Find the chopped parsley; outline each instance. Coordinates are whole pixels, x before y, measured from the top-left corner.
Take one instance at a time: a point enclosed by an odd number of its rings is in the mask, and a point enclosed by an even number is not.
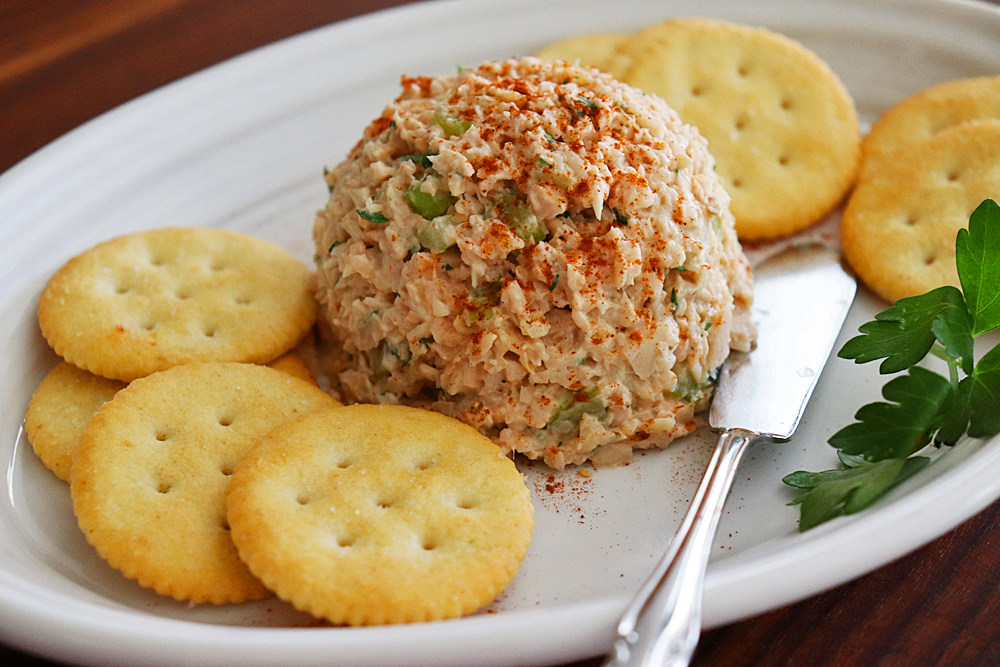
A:
[[[437,152],[428,151],[428,152],[417,154],[410,154],[401,156],[398,160],[415,162],[427,169],[432,168],[432,163],[430,158],[437,155]]]
[[[388,222],[388,218],[379,212],[368,211],[364,209],[355,209],[355,212],[363,219],[372,223],[381,224]]]
[[[972,213],[967,229],[959,229],[956,241],[956,264],[962,290],[948,285],[917,296],[902,298],[859,328],[860,334],[846,342],[837,356],[860,363],[883,359],[878,370],[883,374],[902,373],[885,384],[881,392],[885,401],[862,406],[855,415],[856,420],[829,437],[829,444],[837,449],[842,468],[816,473],[801,470],[787,475],[782,481],[802,491],[791,503],[801,505],[799,530],[806,530],[835,517],[864,509],[930,462],[929,457],[916,455],[928,445],[951,446],[963,438],[988,438],[1000,433],[1000,345],[993,347],[975,363],[973,352],[976,338],[1000,326],[1000,205],[988,198]],[[930,353],[948,365],[948,378],[918,365]]]

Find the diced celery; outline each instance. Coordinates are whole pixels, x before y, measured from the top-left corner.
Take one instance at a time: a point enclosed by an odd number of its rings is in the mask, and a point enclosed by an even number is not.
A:
[[[422,185],[418,182],[410,186],[404,193],[404,197],[412,210],[427,220],[431,220],[445,213],[458,200],[447,191],[440,191],[434,194],[427,193],[420,189]]]
[[[697,403],[702,397],[704,393],[695,378],[691,375],[690,371],[685,368],[677,373],[677,383],[673,391],[669,392],[669,395],[680,400],[691,403]]]
[[[436,252],[442,252],[455,244],[455,237],[454,228],[450,216],[440,216],[434,218],[416,233],[418,241],[423,248]]]
[[[557,407],[545,428],[555,432],[578,432],[580,421],[585,413],[598,418],[603,417],[607,412],[600,400],[598,394],[597,386],[569,394]]]
[[[447,136],[462,136],[472,125],[471,121],[463,120],[454,117],[448,114],[440,107],[435,110],[434,117],[434,122],[442,128]]]
[[[517,206],[512,208],[510,221],[515,232],[519,237],[528,242],[535,243],[539,243],[547,237],[548,231],[544,224],[529,210],[527,206]]]
[[[510,190],[497,199],[491,208],[491,212],[514,230],[515,234],[527,242],[532,243],[542,242],[548,235],[548,231],[544,224],[532,213],[527,203],[521,200],[520,195],[516,190]]]

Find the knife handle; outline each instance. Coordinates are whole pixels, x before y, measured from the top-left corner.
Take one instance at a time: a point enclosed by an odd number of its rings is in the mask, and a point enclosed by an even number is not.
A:
[[[708,468],[678,532],[667,551],[621,618],[617,629],[619,637],[604,667],[682,667],[688,665],[696,647],[701,629],[701,614],[705,571],[721,513],[740,460],[748,445],[758,434],[742,429],[730,429],[722,432]]]

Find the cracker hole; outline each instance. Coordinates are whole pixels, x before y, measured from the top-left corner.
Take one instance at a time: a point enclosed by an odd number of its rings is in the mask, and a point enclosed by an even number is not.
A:
[[[252,299],[247,295],[242,294],[238,294],[233,298],[235,305],[247,305],[251,303]]]
[[[742,180],[738,178],[734,178],[732,181],[732,186],[736,188],[739,188],[743,186],[743,182]]]
[[[308,505],[311,499],[308,495],[303,493],[304,494],[299,494],[296,498],[296,502],[300,505]]]
[[[745,64],[741,64],[737,70],[739,76],[743,77],[747,76],[750,70],[749,66]]]
[[[960,174],[958,170],[951,170],[946,176],[947,181],[951,182],[955,182],[959,180]]]
[[[931,253],[924,258],[925,265],[931,265],[937,261],[937,254]]]
[[[433,466],[434,462],[430,460],[421,460],[414,464],[415,469],[423,471],[429,469]]]
[[[221,528],[226,531],[230,531],[230,526],[227,519],[225,517],[221,523]]]
[[[344,548],[350,547],[354,545],[357,539],[353,536],[338,536],[336,542],[339,547]]]
[[[118,284],[115,288],[115,293],[121,295],[125,294],[131,291],[131,286],[123,284]]]
[[[778,161],[779,165],[783,166],[787,166],[789,162],[789,157],[786,155],[783,155],[779,156]]]
[[[191,298],[192,294],[191,290],[188,288],[179,288],[175,293],[175,297],[179,300],[186,300]]]
[[[155,329],[156,327],[156,322],[146,322],[141,325],[141,328],[145,331],[151,331]]]
[[[421,541],[421,548],[426,551],[431,551],[435,549],[439,546],[437,540],[429,536],[425,536]]]
[[[393,506],[394,502],[390,499],[382,498],[377,500],[375,504],[377,508],[383,509],[387,509]]]
[[[739,131],[746,129],[747,122],[745,118],[740,118],[736,120],[734,127]]]
[[[915,215],[911,215],[904,219],[904,225],[910,227],[916,226],[919,220]]]
[[[349,458],[345,458],[337,460],[334,464],[337,469],[347,469],[351,467],[354,462]]]
[[[220,259],[212,261],[209,266],[209,270],[213,272],[218,272],[223,270],[226,268],[226,264]]]
[[[218,422],[220,426],[227,427],[232,425],[235,419],[230,415],[225,415],[218,418]]]
[[[216,334],[218,330],[214,327],[210,326],[206,326],[203,330],[204,336],[208,338],[213,338]]]
[[[171,491],[172,487],[171,483],[165,482],[160,482],[157,486],[157,492],[161,494],[165,494]]]
[[[691,95],[695,97],[698,97],[704,94],[704,91],[702,87],[698,86],[694,86],[691,90]]]
[[[157,431],[155,435],[155,439],[159,442],[165,442],[169,437],[167,431]]]
[[[221,468],[220,467],[220,472],[225,476],[231,476],[234,472],[236,466],[226,463],[228,464],[223,464]]]
[[[151,266],[158,267],[162,266],[166,264],[166,260],[162,257],[158,255],[154,255],[149,258],[149,263]]]
[[[461,499],[456,502],[456,506],[460,509],[466,510],[470,510],[474,508],[477,504],[471,499]]]
[[[780,106],[783,110],[790,110],[795,106],[791,99],[786,98],[781,101]]]

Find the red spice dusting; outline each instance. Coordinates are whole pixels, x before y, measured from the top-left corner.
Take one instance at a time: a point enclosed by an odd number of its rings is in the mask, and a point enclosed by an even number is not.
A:
[[[391,126],[392,120],[390,117],[382,116],[373,121],[366,130],[365,133],[369,138],[374,138],[380,135]]]
[[[546,479],[545,487],[546,491],[553,494],[562,492],[564,488],[564,482],[557,479],[555,474],[550,474]]]
[[[413,77],[405,75],[401,77],[401,85],[404,90],[414,88],[418,91],[421,97],[427,97],[431,96],[431,87],[434,79],[426,76],[419,76]]]

